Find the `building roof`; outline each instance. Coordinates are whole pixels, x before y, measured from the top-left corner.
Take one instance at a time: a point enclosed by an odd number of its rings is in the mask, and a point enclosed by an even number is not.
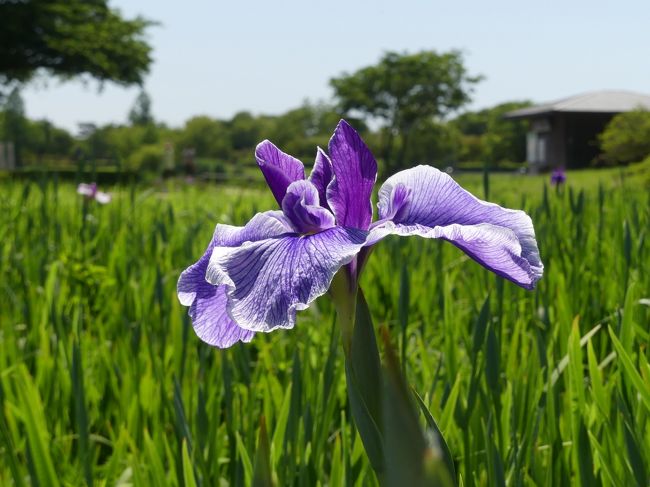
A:
[[[648,95],[626,91],[596,91],[577,95],[559,100],[513,111],[506,114],[505,118],[520,118],[531,117],[544,114],[556,112],[564,112],[583,113],[587,112],[596,113],[617,113],[630,111],[639,108],[650,110],[650,96]]]

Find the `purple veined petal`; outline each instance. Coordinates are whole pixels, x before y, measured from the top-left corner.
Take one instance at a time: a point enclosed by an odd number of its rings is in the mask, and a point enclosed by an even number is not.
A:
[[[262,240],[294,232],[294,229],[281,211],[270,211],[257,214],[243,227],[220,224],[216,226],[213,236],[206,250],[200,260],[184,271],[179,278],[177,289],[180,303],[188,307],[195,298],[195,281],[205,281],[205,268],[215,247],[235,247],[247,242]],[[204,259],[205,265],[199,265]]]
[[[366,244],[370,246],[388,234],[417,235],[429,238],[440,238],[450,241],[486,268],[526,289],[532,289],[543,274],[543,265],[540,258],[532,221],[524,211],[507,209],[495,204],[480,200],[459,186],[449,175],[429,166],[420,166],[397,173],[388,179],[380,188],[378,205],[380,220],[371,231]]]
[[[464,225],[456,224],[441,226],[429,227],[417,224],[409,225],[397,224],[389,221],[379,225],[371,230],[366,245],[372,245],[388,235],[415,236],[447,240],[462,250],[479,263],[496,274],[509,280],[527,289],[533,289],[536,282],[541,276],[543,268],[533,267],[522,255],[522,247],[514,231],[505,227],[489,224]]]
[[[309,180],[317,189],[319,196],[320,205],[325,208],[329,208],[326,196],[326,190],[333,177],[332,166],[330,159],[319,146],[317,153],[313,169],[309,177]]]
[[[341,266],[350,262],[364,245],[368,232],[339,227],[335,227],[319,233],[305,236],[291,235],[245,244],[237,248],[214,247],[206,275],[207,280],[217,286],[228,286],[228,311],[230,316],[240,327],[254,331],[268,332],[278,328],[293,328],[295,321],[296,311],[306,309],[313,300],[327,292],[334,276]]]
[[[298,233],[315,233],[335,226],[335,220],[334,216],[328,209],[324,208],[319,205],[319,196],[317,188],[310,181],[304,180],[292,182],[288,188],[282,203],[282,209],[285,215],[291,222]]]
[[[232,321],[227,312],[226,286],[213,286],[204,279],[211,252],[205,254],[197,263],[182,274],[178,284],[179,292],[179,298],[182,304],[189,306],[189,315],[192,321],[194,331],[200,339],[210,345],[222,348],[228,348],[239,341],[248,342],[253,338],[254,332],[242,328]]]
[[[274,144],[266,140],[256,146],[255,155],[258,164],[277,202],[281,205],[285,194],[288,187],[292,182],[305,179],[304,166],[301,161],[279,150]]]
[[[275,210],[256,214],[244,227],[221,224],[217,224],[211,243],[213,247],[217,246],[222,247],[231,247],[238,246],[245,242],[252,241],[257,241],[278,236],[287,233],[292,233],[295,231],[289,221],[285,216],[282,211]]]
[[[240,327],[230,318],[227,312],[227,299],[225,286],[214,286],[205,279],[207,267],[215,245],[226,246],[237,246],[246,241],[254,241],[284,234],[292,230],[280,210],[257,214],[245,227],[236,227],[228,225],[217,225],[212,239],[205,252],[199,261],[187,268],[180,276],[177,287],[178,298],[182,305],[189,306],[189,313],[197,336],[207,343],[220,348],[228,348],[238,341],[249,342],[255,333]]]
[[[372,217],[372,208],[371,197],[377,174],[377,164],[371,152],[359,135],[345,120],[341,120],[338,125],[329,143],[329,151],[334,177],[327,189],[327,201],[335,216],[338,225],[364,230],[368,230]]]

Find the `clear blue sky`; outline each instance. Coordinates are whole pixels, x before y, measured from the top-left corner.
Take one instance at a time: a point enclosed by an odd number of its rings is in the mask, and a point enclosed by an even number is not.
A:
[[[476,88],[472,108],[482,108],[508,100],[527,99],[545,101],[597,89],[622,89],[650,93],[650,0],[589,1],[463,0],[434,1],[416,0],[341,0],[209,1],[113,0],[109,3],[130,17],[139,13],[162,24],[149,30],[149,39],[154,49],[154,62],[144,88],[152,95],[154,117],[176,127],[193,115],[203,114],[226,119],[241,110],[274,115],[300,105],[305,98],[328,100],[333,96],[327,81],[332,77],[376,62],[385,50],[405,51],[462,49],[470,72],[487,76]],[[89,121],[100,123],[124,121],[138,91],[107,84],[100,93],[96,83],[41,81],[30,85],[24,92],[28,116],[47,119],[75,131],[78,122]]]

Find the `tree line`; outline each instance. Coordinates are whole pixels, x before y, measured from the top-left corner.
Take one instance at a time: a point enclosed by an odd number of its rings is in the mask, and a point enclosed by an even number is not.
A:
[[[309,164],[313,159],[315,146],[326,147],[333,128],[341,117],[348,117],[361,132],[387,172],[421,163],[444,167],[478,169],[487,163],[489,167],[512,169],[526,159],[526,121],[503,119],[504,113],[526,106],[528,102],[508,102],[480,111],[466,111],[448,119],[427,118],[406,131],[396,130],[390,125],[379,125],[370,116],[341,109],[340,105],[305,101],[301,106],[280,115],[256,115],[243,111],[226,120],[203,115],[192,117],[181,127],[171,127],[155,120],[151,113],[151,100],[145,92],[139,94],[133,107],[124,123],[99,126],[84,123],[76,136],[46,120],[32,120],[26,117],[24,104],[18,90],[14,90],[6,98],[0,111],[0,142],[13,143],[16,167],[57,169],[83,164],[92,164],[132,173],[160,174],[164,172],[232,174],[254,164],[253,152],[257,143],[268,137],[282,149]],[[637,162],[650,154],[650,115],[646,112],[636,111],[616,116],[600,138],[602,151],[599,164],[612,164]]]
[[[100,166],[111,166],[129,172],[161,173],[165,171],[196,173],[230,173],[254,163],[253,151],[257,143],[267,137],[282,149],[309,164],[315,155],[315,146],[326,147],[333,129],[340,118],[345,117],[360,131],[387,170],[422,163],[433,164],[441,167],[461,165],[478,167],[486,161],[495,167],[508,166],[525,160],[525,122],[504,120],[501,114],[527,104],[516,102],[502,104],[489,109],[465,112],[448,120],[427,118],[404,132],[357,111],[346,111],[338,104],[305,101],[302,105],[279,115],[256,115],[243,111],[228,119],[201,115],[189,118],[182,127],[171,127],[154,119],[151,112],[151,101],[146,92],[141,92],[124,123],[98,126],[91,123],[81,124],[79,133],[74,135],[46,120],[31,120],[26,117],[24,104],[18,90],[14,89],[6,98],[0,110],[0,142],[12,142],[17,167],[57,168],[90,163]]]

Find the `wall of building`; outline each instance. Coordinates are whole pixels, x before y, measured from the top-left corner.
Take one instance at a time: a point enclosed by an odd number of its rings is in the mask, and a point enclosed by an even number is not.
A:
[[[566,158],[568,167],[585,167],[590,166],[600,153],[598,141],[598,136],[605,128],[608,122],[613,118],[614,114],[594,113],[568,113],[564,115],[565,121],[565,130]]]
[[[530,119],[530,127],[527,139],[527,159],[533,173],[558,167],[577,168],[590,166],[599,154],[598,136],[615,114],[599,113],[579,113],[557,112],[536,116]]]

